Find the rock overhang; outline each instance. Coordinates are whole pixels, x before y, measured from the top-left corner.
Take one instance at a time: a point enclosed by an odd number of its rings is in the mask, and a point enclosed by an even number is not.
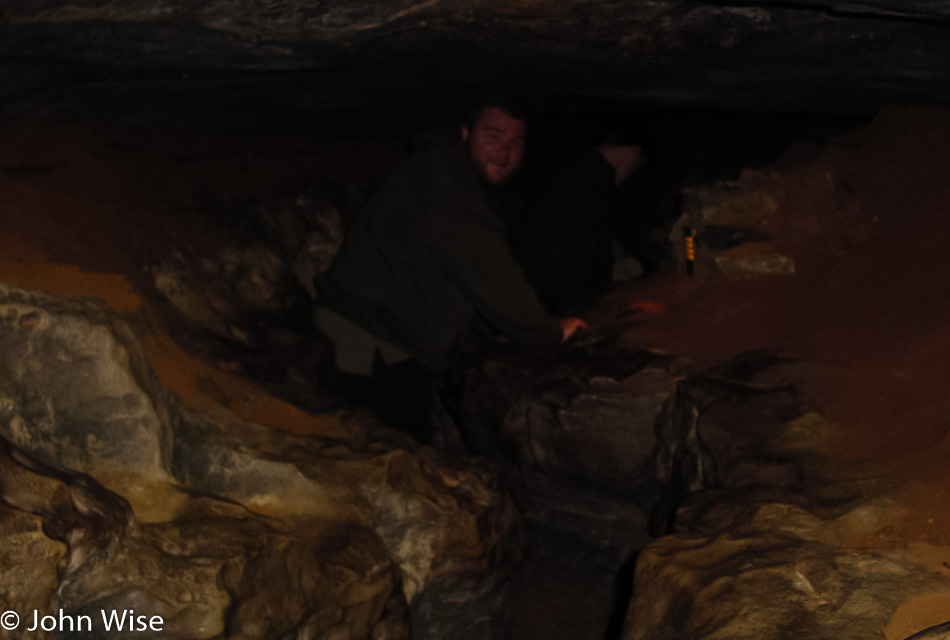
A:
[[[532,96],[544,110],[579,110],[603,103],[770,113],[868,115],[887,103],[945,103],[950,96],[950,9],[937,0],[870,0],[859,3],[815,3],[796,0],[727,3],[674,0],[627,2],[430,1],[426,2],[201,2],[190,0],[120,3],[104,0],[50,0],[31,4],[0,3],[0,77],[8,103],[125,112],[233,118],[241,121],[319,115],[356,126],[386,118],[398,120],[412,113],[453,113],[473,95],[489,90],[516,91]]]

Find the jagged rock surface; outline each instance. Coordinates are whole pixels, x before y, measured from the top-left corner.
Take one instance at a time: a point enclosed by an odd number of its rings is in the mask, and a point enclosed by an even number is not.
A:
[[[0,77],[9,96],[50,108],[65,101],[129,116],[110,102],[137,103],[148,110],[141,118],[166,117],[177,109],[214,118],[254,112],[289,113],[365,123],[399,114],[459,107],[457,101],[485,89],[514,88],[592,103],[591,97],[654,104],[780,112],[865,113],[881,104],[947,100],[947,7],[937,0],[812,3],[769,1],[729,5],[666,0],[642,3],[584,2],[537,3],[490,0],[474,8],[467,2],[307,2],[195,2],[188,0],[124,3],[53,0],[41,3],[4,2],[0,9],[6,44],[0,50]]]
[[[164,619],[162,638],[380,637],[415,638],[499,638],[504,620],[504,564],[516,550],[511,533],[515,518],[509,501],[495,490],[493,476],[466,463],[452,464],[371,423],[353,426],[345,439],[293,436],[241,421],[184,410],[150,371],[134,330],[103,305],[3,286],[0,292],[0,351],[3,355],[0,506],[6,543],[0,572],[4,606],[25,616],[34,611],[92,617],[100,633],[99,610],[130,610]]]
[[[647,349],[618,347],[616,336],[593,338],[535,358],[495,356],[465,371],[460,390],[459,422],[464,440],[476,451],[510,467],[517,478],[518,493],[527,516],[558,529],[566,529],[583,539],[624,553],[640,547],[645,539],[647,517],[671,475],[672,455],[679,441],[668,417],[678,381],[684,376],[685,361]]]
[[[626,332],[599,340],[595,326],[588,341],[536,359],[510,359],[501,352],[466,375],[461,413],[472,440],[512,466],[528,487],[527,517],[566,528],[588,541],[617,523],[620,510],[601,508],[599,526],[578,527],[571,516],[584,511],[594,523],[600,504],[577,491],[578,484],[608,502],[641,508],[640,521],[672,522],[669,534],[649,543],[638,557],[624,640],[784,638],[903,638],[934,625],[923,637],[940,637],[950,595],[945,506],[946,404],[947,302],[931,294],[947,279],[934,229],[945,229],[948,113],[936,110],[887,111],[865,129],[816,148],[794,149],[775,165],[696,193],[697,210],[686,211],[671,239],[682,242],[682,225],[695,225],[703,240],[694,278],[681,274],[618,293],[614,320],[654,304],[665,311],[652,317],[632,316]],[[796,269],[723,268],[722,256],[757,258],[785,255]],[[705,233],[712,224],[735,232],[733,246],[712,246]],[[642,344],[677,347],[690,358],[676,358]],[[546,511],[535,507],[547,488]]]
[[[947,409],[942,400],[948,374],[942,364],[948,349],[945,301],[931,295],[948,276],[938,257],[948,195],[943,176],[950,162],[946,149],[950,128],[946,111],[887,111],[865,129],[829,143],[824,149],[794,149],[775,165],[696,193],[697,209],[685,213],[680,225],[720,224],[756,235],[733,247],[701,245],[690,309],[703,308],[707,323],[692,316],[689,323],[704,327],[692,347],[706,353],[753,345],[780,345],[790,349],[771,361],[759,355],[727,363],[682,383],[680,412],[688,422],[689,477],[694,490],[677,513],[675,533],[651,543],[639,557],[624,639],[871,638],[942,637],[950,588],[944,508]],[[743,258],[747,266],[780,254],[795,263],[795,270],[725,269],[723,258]],[[671,334],[687,325],[667,317]]]
[[[692,441],[700,446],[694,452],[704,491],[696,494],[678,513],[676,533],[651,543],[638,558],[633,598],[628,614],[624,640],[656,640],[676,638],[733,639],[797,637],[859,639],[880,637],[898,608],[919,594],[950,593],[950,573],[929,565],[904,549],[884,550],[865,547],[857,540],[884,523],[894,506],[883,481],[849,482],[835,479],[833,470],[824,468],[815,453],[832,427],[799,396],[802,371],[795,366],[759,360],[759,366],[738,376],[735,368],[689,382],[687,412],[694,416]]]

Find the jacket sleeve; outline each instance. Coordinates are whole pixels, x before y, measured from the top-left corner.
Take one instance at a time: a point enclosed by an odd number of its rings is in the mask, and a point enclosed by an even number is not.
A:
[[[422,227],[426,245],[438,264],[493,330],[525,346],[555,345],[561,341],[560,322],[547,314],[508,247],[502,222],[492,209],[473,175],[471,182],[465,175],[449,175],[434,190],[433,197],[423,214]]]

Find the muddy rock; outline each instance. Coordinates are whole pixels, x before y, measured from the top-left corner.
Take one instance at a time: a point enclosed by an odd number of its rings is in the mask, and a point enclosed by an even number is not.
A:
[[[867,638],[880,636],[898,609],[917,596],[950,595],[950,572],[936,563],[926,545],[912,549],[882,543],[875,532],[884,531],[900,507],[889,493],[894,488],[884,479],[844,478],[818,454],[834,427],[803,390],[803,382],[822,366],[798,362],[786,354],[760,352],[745,354],[681,382],[675,411],[688,426],[679,454],[689,492],[675,514],[675,533],[651,542],[638,557],[624,640],[809,637],[818,638]]]
[[[861,639],[879,637],[897,606],[915,594],[950,589],[950,579],[898,554],[855,550],[802,538],[782,528],[752,533],[733,531],[713,537],[668,537],[654,543],[639,558],[635,588],[638,594],[630,609],[624,640],[688,638],[733,638],[737,639],[793,637]]]
[[[188,410],[155,378],[132,327],[102,304],[4,286],[0,316],[3,410],[0,432],[0,525],[6,533],[0,584],[7,605],[21,612],[62,610],[77,621],[88,615],[103,638],[100,610],[130,611],[163,618],[162,638],[211,638],[226,634],[249,639],[293,636],[406,638],[468,638],[502,637],[506,567],[517,550],[514,511],[492,472],[460,459],[452,462],[361,415],[347,416],[336,437],[292,435],[236,418],[223,407],[215,411]]]
[[[615,336],[590,336],[561,352],[529,358],[499,354],[464,372],[459,413],[463,439],[469,446],[507,468],[526,517],[558,529],[565,529],[585,540],[606,548],[629,551],[646,541],[647,520],[670,483],[673,455],[679,440],[670,421],[671,402],[685,370],[685,362],[670,355],[642,348],[620,346]]]

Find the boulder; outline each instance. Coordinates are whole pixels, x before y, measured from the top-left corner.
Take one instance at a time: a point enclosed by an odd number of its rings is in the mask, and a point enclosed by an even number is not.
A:
[[[924,598],[950,598],[950,575],[935,544],[892,545],[886,533],[901,509],[888,479],[844,475],[821,454],[837,428],[807,390],[826,373],[824,363],[810,363],[789,352],[753,351],[716,363],[692,361],[632,346],[613,336],[531,359],[500,352],[465,374],[460,416],[465,436],[507,469],[518,501],[530,522],[570,533],[579,544],[594,545],[621,559],[639,550],[624,634],[624,640],[786,638],[877,638],[899,613]]]
[[[554,352],[537,353],[529,357],[499,348],[462,374],[459,384],[458,422],[465,442],[476,451],[501,464],[527,518],[624,557],[647,542],[648,520],[668,492],[673,471],[674,453],[682,438],[671,421],[671,410],[679,382],[688,372],[690,362],[658,351],[622,343],[617,331],[590,334]]]
[[[690,424],[680,454],[693,492],[677,510],[674,534],[652,541],[638,557],[624,640],[786,638],[868,638],[880,636],[897,609],[919,595],[950,594],[950,572],[924,560],[925,554],[902,548],[877,548],[866,541],[872,533],[884,528],[896,509],[887,481],[843,478],[819,454],[833,427],[802,390],[804,381],[820,366],[800,364],[786,355],[760,352],[742,355],[681,382],[675,411]]]
[[[170,479],[167,470],[171,455],[172,429],[168,395],[154,379],[141,375],[146,363],[130,329],[102,305],[75,303],[38,293],[0,285],[0,354],[0,403],[4,414],[0,434],[44,463],[95,475],[131,474],[157,481]]]
[[[950,578],[901,553],[854,549],[840,542],[815,540],[814,532],[832,530],[840,523],[836,520],[817,519],[806,511],[772,503],[759,511],[775,511],[765,522],[756,522],[751,526],[768,524],[767,528],[732,529],[713,536],[670,536],[652,543],[638,560],[633,604],[629,611],[624,640],[654,640],[679,638],[734,639],[806,637],[820,639],[851,639],[884,638],[883,631],[899,606],[920,593],[950,593]]]
[[[91,620],[95,637],[123,637],[103,629],[100,611],[162,617],[162,632],[134,632],[137,637],[193,638],[366,637],[399,639],[412,637],[500,638],[505,618],[505,568],[517,551],[516,516],[492,472],[462,459],[449,460],[362,415],[342,416],[343,429],[335,436],[303,436],[275,431],[228,414],[226,408],[207,412],[185,409],[150,369],[136,329],[100,303],[4,286],[0,290],[0,380],[3,412],[0,430],[0,523],[9,541],[0,560],[0,584],[7,607],[23,616],[63,613],[73,621]]]

